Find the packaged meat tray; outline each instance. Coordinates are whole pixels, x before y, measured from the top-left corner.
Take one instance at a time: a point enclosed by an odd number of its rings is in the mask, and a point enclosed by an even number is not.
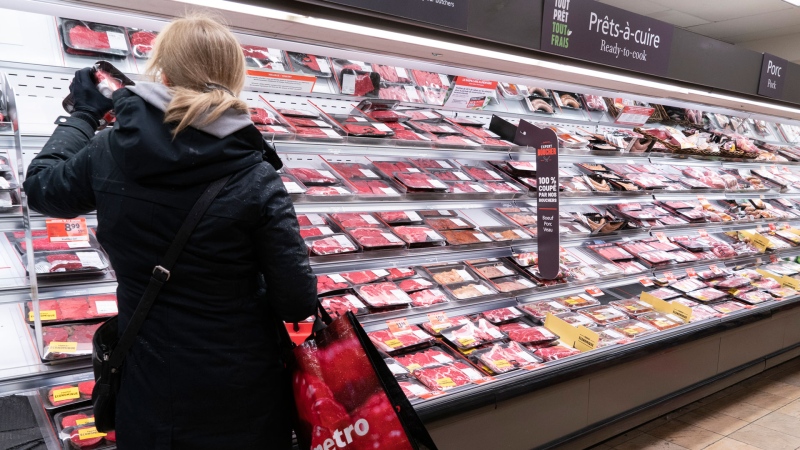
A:
[[[522,311],[530,315],[539,321],[544,321],[548,313],[551,313],[556,315],[570,312],[570,309],[559,302],[553,301],[539,301],[521,305],[520,307]]]
[[[770,289],[766,291],[774,297],[780,299],[784,299],[796,296],[799,294],[798,291],[794,290],[795,289],[780,287],[782,288]]]
[[[349,253],[351,253],[359,251],[359,247],[346,235],[342,234],[335,234],[335,235],[324,237],[309,238],[305,239],[306,244],[309,248],[312,255],[317,256],[322,256]]]
[[[35,270],[38,275],[81,275],[98,274],[109,267],[107,259],[104,253],[100,251],[92,249],[87,249],[82,251],[60,252],[51,252],[39,254],[35,254]]]
[[[287,120],[290,124],[296,128],[332,128],[330,124],[322,120],[316,119],[305,118],[297,117],[288,117]]]
[[[400,172],[394,173],[394,178],[407,188],[411,192],[446,192],[448,188],[445,183],[426,173]]]
[[[660,299],[665,300],[669,300],[676,297],[680,297],[681,293],[669,288],[659,288],[648,292],[648,294],[652,295]]]
[[[393,282],[383,282],[381,283],[356,286],[355,291],[363,301],[372,307],[378,308],[407,305],[412,302],[409,296]]]
[[[754,287],[767,290],[780,288],[781,286],[779,282],[772,278],[767,277],[763,277],[762,279],[754,281],[751,283]]]
[[[417,226],[400,226],[392,228],[395,234],[396,234],[408,244],[410,248],[420,247],[439,246],[447,245],[444,237],[429,227],[416,225]]]
[[[471,230],[477,228],[474,224],[463,218],[459,217],[455,217],[451,218],[429,218],[424,221],[433,229],[442,231],[447,230]]]
[[[447,192],[451,194],[462,195],[471,194],[472,196],[479,197],[482,199],[487,198],[500,198],[505,196],[499,196],[492,194],[491,190],[482,183],[465,181],[459,181],[455,182],[446,182],[447,188]]]
[[[141,29],[131,28],[127,28],[130,46],[135,57],[141,59],[150,59],[152,51],[157,34],[156,32]]]
[[[118,312],[116,294],[106,294],[54,299],[54,300],[39,300],[40,317],[42,322],[50,324],[92,320],[115,316]],[[25,302],[25,319],[29,324],[34,324],[33,302]]]
[[[416,325],[411,325],[409,328],[398,333],[394,333],[388,329],[377,331],[367,333],[371,341],[375,344],[377,348],[389,354],[395,353],[399,351],[433,342],[434,338]]]
[[[124,29],[116,26],[70,19],[61,19],[60,28],[62,40],[66,53],[83,56],[104,56],[114,58],[124,58],[129,54],[128,45]]]
[[[485,278],[490,280],[492,279],[501,278],[517,274],[517,272],[512,267],[501,261],[494,261],[490,262],[469,264],[475,271]]]
[[[634,338],[655,333],[660,330],[646,322],[637,320],[628,320],[630,321],[617,322],[609,326],[629,338]]]
[[[358,299],[355,295],[349,294],[350,295],[325,297],[319,299],[324,309],[334,318],[345,315],[348,311],[354,314],[363,314],[367,312],[367,308],[365,304]]]
[[[420,168],[426,169],[441,170],[454,170],[458,169],[459,165],[455,162],[451,160],[439,159],[413,159],[413,158],[409,160],[415,165]]]
[[[295,52],[286,52],[292,71],[299,73],[304,73],[319,77],[329,78],[333,76],[333,73],[330,62],[327,57]]]
[[[109,450],[116,449],[116,433],[113,431],[106,433],[98,433],[95,427],[93,411],[91,407],[81,409],[57,413],[53,418],[56,428],[57,435],[61,442],[61,446],[65,449],[76,449]]]
[[[338,225],[344,229],[357,228],[383,228],[383,226],[379,220],[371,213],[334,213],[329,215]]]
[[[499,182],[505,180],[501,174],[494,170],[489,168],[485,168],[477,166],[462,166],[462,169],[475,179],[479,181]]]
[[[421,224],[423,221],[422,217],[417,213],[413,211],[392,211],[390,212],[378,212],[377,215],[386,223],[391,226],[404,225]]]
[[[434,135],[448,135],[446,134],[460,135],[461,132],[450,125],[446,123],[435,123],[412,120],[407,123],[417,130],[423,132],[430,133]]]
[[[385,109],[383,110],[371,110],[368,114],[371,118],[377,121],[386,123],[387,122],[399,122],[411,119],[409,116],[399,111]]]
[[[373,123],[345,123],[344,128],[348,135],[348,136],[359,137],[367,137],[384,138],[391,137],[395,135],[393,130],[382,123],[377,122]]]
[[[621,248],[611,245],[590,245],[589,248],[610,261],[619,261],[635,259],[633,255]]]
[[[459,326],[470,321],[466,316],[457,316],[455,317],[446,318],[444,321],[435,323],[429,322],[424,322],[421,326],[429,333],[435,336],[440,337],[442,331]]]
[[[653,312],[637,316],[637,320],[647,323],[661,331],[662,331],[677,327],[684,323],[676,316],[664,314],[656,312]]]
[[[434,391],[444,391],[469,384],[473,381],[465,372],[451,365],[447,365],[425,369],[421,369],[414,372],[414,376],[427,387]]]
[[[381,280],[389,276],[389,272],[385,270],[365,270],[367,271],[349,272],[338,274],[348,282],[354,285],[366,284]]]
[[[467,350],[504,339],[507,336],[498,328],[485,319],[478,319],[475,323],[469,322],[456,328],[450,329],[442,332],[442,336],[461,350]]]
[[[738,302],[732,301],[726,301],[728,302],[717,303],[719,304],[710,305],[713,309],[720,313],[724,314],[728,314],[747,309],[744,305]]]
[[[324,216],[317,214],[299,214],[297,215],[299,226],[303,227],[306,226],[324,226],[328,225],[328,223]]]
[[[417,212],[424,218],[437,217],[458,217],[458,211],[452,210],[443,210],[422,210]]]
[[[409,74],[407,69],[385,65],[376,64],[372,64],[372,70],[380,75],[382,81],[390,83],[405,84],[415,84]]]
[[[464,300],[494,295],[498,292],[495,290],[486,283],[478,281],[479,282],[472,282],[447,285],[443,287],[455,298],[459,300]]]
[[[284,116],[291,117],[303,118],[318,119],[319,117],[319,113],[309,110],[291,109],[285,108],[283,109],[278,109],[278,112]]]
[[[507,334],[510,340],[524,345],[535,345],[544,346],[555,342],[559,337],[543,326],[530,327],[526,325],[520,326],[524,324],[511,323],[506,325],[519,325],[515,327],[507,327],[501,326],[501,331]]]
[[[422,103],[422,97],[419,89],[413,86],[386,85],[382,85],[378,93],[379,99],[390,100],[394,100],[402,102]]]
[[[344,138],[337,131],[331,128],[309,127],[296,127],[295,129],[297,138],[301,140],[328,141],[340,141]]]
[[[523,313],[513,306],[508,308],[504,308],[487,311],[481,313],[481,316],[485,318],[494,324],[500,324],[514,320],[523,317]]]
[[[338,184],[340,181],[330,171],[307,168],[286,168],[285,171],[303,183],[309,186],[328,186]]]
[[[593,320],[599,325],[607,325],[616,322],[624,321],[629,319],[627,315],[614,307],[602,305],[582,309],[577,312],[582,314]]]
[[[419,398],[424,398],[431,394],[431,391],[419,382],[415,380],[398,380],[398,384],[406,396],[410,400],[415,400]]]
[[[512,241],[516,241],[528,239],[533,239],[532,235],[521,228],[504,226],[497,227],[484,227],[480,229],[493,240],[499,242]]]
[[[690,321],[693,323],[701,321],[706,320],[720,316],[720,313],[715,310],[711,307],[707,305],[699,305],[699,306],[692,308],[692,316]]]
[[[434,143],[436,147],[443,148],[469,148],[480,147],[481,144],[465,136],[449,134],[439,134],[435,136]]]
[[[632,298],[623,300],[609,302],[609,305],[614,307],[622,311],[631,316],[635,316],[655,311],[650,305],[637,299]]]
[[[492,192],[496,194],[507,194],[511,195],[510,199],[518,195],[527,193],[527,189],[523,188],[523,187],[512,182],[506,182],[485,181],[481,184]]]
[[[378,180],[350,180],[349,183],[355,188],[356,192],[359,196],[393,197],[398,197],[402,194],[398,190],[384,181]]]
[[[588,328],[592,328],[597,326],[597,323],[589,317],[573,312],[568,312],[570,313],[566,313],[555,315],[559,318],[573,326],[577,328],[577,327],[584,326]]]
[[[414,278],[410,278],[398,281],[397,284],[404,292],[408,293],[412,293],[418,291],[429,289],[437,285],[427,278],[421,277],[416,277]]]
[[[372,162],[374,166],[388,178],[392,178],[396,172],[423,173],[420,169],[414,165],[406,161],[401,160],[393,161],[390,160],[386,161],[380,161],[374,160]]]
[[[39,388],[39,392],[46,410],[52,410],[66,406],[80,403],[90,401],[95,382],[94,380],[86,380],[88,381],[77,382],[56,386]]]
[[[599,337],[598,342],[598,348],[603,348],[611,346],[621,342],[627,339],[625,335],[609,327],[595,328],[593,331],[597,332]]]
[[[441,181],[452,182],[464,182],[475,181],[465,172],[460,170],[446,169],[426,169],[429,174]]]
[[[477,281],[478,277],[465,265],[444,265],[440,266],[429,266],[424,268],[436,282],[443,285],[447,285]]]
[[[563,359],[580,354],[579,350],[561,344],[559,345],[536,349],[533,353],[545,362],[548,362]]]
[[[592,306],[600,305],[600,302],[587,294],[579,294],[581,295],[576,295],[561,297],[553,300],[554,301],[574,311],[575,310]]]
[[[446,231],[441,231],[441,233],[446,239],[448,244],[453,246],[464,245],[488,243],[492,242],[490,238],[483,233],[472,230],[450,230]]]
[[[408,294],[412,300],[412,306],[419,307],[425,307],[443,303],[450,301],[450,299],[444,291],[440,289],[425,289]]]
[[[451,83],[450,78],[448,75],[412,69],[411,73],[418,86],[440,89],[449,89]]]
[[[329,161],[330,166],[343,177],[349,180],[360,179],[374,179],[379,180],[380,176],[373,170],[374,168],[366,164],[352,163],[343,163],[331,162]]]
[[[294,177],[290,175],[282,174],[281,179],[283,183],[285,188],[289,194],[304,194],[307,189],[299,180]]]
[[[322,227],[300,227],[300,233],[301,237],[305,238],[323,236],[328,236],[336,233],[329,227],[324,226]]]
[[[405,242],[386,228],[351,228],[346,230],[349,235],[365,250],[401,249],[406,247]]]
[[[389,274],[387,277],[387,280],[394,281],[412,277],[417,275],[417,270],[408,266],[407,268],[391,268],[387,270]]]
[[[350,288],[351,286],[341,275],[335,274],[329,275],[317,275],[317,291],[318,295],[322,295],[331,293],[344,291]]]
[[[751,281],[749,278],[738,276],[733,276],[723,280],[716,280],[708,283],[713,287],[719,289],[735,289],[744,287],[749,285]]]
[[[502,293],[508,293],[521,291],[531,289],[536,287],[535,283],[521,276],[513,276],[502,278],[490,280],[495,289]]]
[[[476,351],[471,357],[485,366],[490,374],[497,375],[509,372],[516,369],[533,364],[540,363],[542,360],[533,355],[533,354],[516,342],[511,342],[507,344],[496,344],[490,348]]]
[[[405,367],[409,372],[413,372],[417,370],[455,363],[457,360],[450,352],[439,346],[434,346],[423,350],[413,351],[405,355],[394,356],[395,361]]]
[[[728,294],[713,288],[706,288],[697,290],[687,293],[688,296],[694,299],[698,300],[702,302],[711,302],[719,300],[728,296]]]
[[[42,327],[43,336],[44,351],[41,359],[46,362],[64,359],[74,357],[79,357],[91,355],[92,351],[92,339],[96,330],[102,323],[94,324],[50,325]]]
[[[761,303],[773,300],[775,297],[769,293],[755,290],[747,292],[739,293],[735,295],[735,298],[739,300],[752,305]]]
[[[673,283],[669,286],[673,289],[676,289],[684,293],[686,293],[707,287],[707,285],[701,281],[694,278],[687,278]]]
[[[535,211],[529,211],[525,209],[520,208],[518,212],[504,212],[504,210],[499,210],[504,216],[508,218],[513,222],[519,225],[524,227],[533,226],[537,225],[537,216]]]

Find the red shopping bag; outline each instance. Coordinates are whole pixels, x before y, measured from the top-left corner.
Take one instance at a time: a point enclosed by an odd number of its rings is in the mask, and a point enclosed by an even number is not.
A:
[[[295,430],[300,450],[437,450],[434,443],[392,374],[352,313],[348,313],[332,321],[326,317],[327,327],[316,326],[310,339],[294,349],[295,364],[292,377],[293,390],[298,415]],[[322,309],[321,316],[328,316]]]

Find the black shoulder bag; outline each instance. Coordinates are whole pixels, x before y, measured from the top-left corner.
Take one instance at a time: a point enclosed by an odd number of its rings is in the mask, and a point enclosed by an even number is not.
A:
[[[192,208],[166,253],[161,264],[154,268],[148,285],[123,335],[119,337],[118,317],[111,318],[98,328],[93,338],[93,369],[96,382],[92,395],[92,401],[97,431],[105,432],[114,430],[115,424],[116,401],[121,379],[121,368],[125,358],[161,289],[170,277],[170,271],[173,267],[191,235],[210,205],[230,178],[230,175],[211,183]]]

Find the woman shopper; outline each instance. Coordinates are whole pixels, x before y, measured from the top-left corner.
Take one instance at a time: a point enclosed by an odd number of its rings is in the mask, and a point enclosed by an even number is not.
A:
[[[161,83],[140,83],[113,93],[113,103],[98,92],[88,68],[77,71],[70,88],[75,100],[75,111],[69,118],[60,118],[54,134],[29,167],[24,187],[32,208],[48,216],[67,218],[97,210],[97,238],[108,253],[118,281],[119,329],[124,331],[151,276],[196,200],[212,181],[232,175],[195,229],[125,358],[116,414],[117,441],[119,449],[288,449],[291,445],[291,390],[280,359],[276,318],[297,322],[313,314],[316,302],[316,286],[291,201],[278,173],[282,163],[249,119],[247,105],[237,98],[244,84],[245,64],[239,43],[225,26],[207,17],[195,16],[172,21],[157,38],[148,70]],[[94,135],[99,121],[112,107],[117,116],[113,128]],[[266,295],[258,295],[260,273],[266,283]]]

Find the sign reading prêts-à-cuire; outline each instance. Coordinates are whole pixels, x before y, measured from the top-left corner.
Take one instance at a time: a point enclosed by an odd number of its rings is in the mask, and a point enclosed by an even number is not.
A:
[[[788,70],[788,61],[770,54],[764,53],[763,58],[758,94],[764,96],[775,98],[781,98],[783,93],[784,86]]]
[[[667,23],[633,13],[592,0],[545,0],[542,29],[542,50],[548,52],[579,59],[650,74],[665,76],[668,72],[674,26]]]

